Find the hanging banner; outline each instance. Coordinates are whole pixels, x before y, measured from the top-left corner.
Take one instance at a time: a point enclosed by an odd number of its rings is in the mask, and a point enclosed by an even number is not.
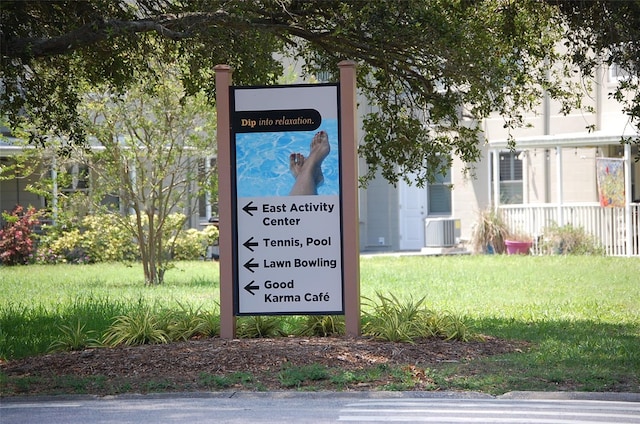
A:
[[[602,207],[625,207],[625,201],[624,160],[615,158],[596,158],[596,170],[599,200]]]

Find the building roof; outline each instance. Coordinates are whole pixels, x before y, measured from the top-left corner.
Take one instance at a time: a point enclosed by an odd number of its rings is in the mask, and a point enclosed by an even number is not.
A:
[[[589,132],[569,133],[549,135],[541,135],[515,138],[517,149],[532,148],[579,147],[600,146],[619,144],[623,138],[635,138],[640,137],[640,134],[633,128],[626,127],[622,132],[597,131]],[[509,149],[508,139],[500,139],[489,141],[490,148],[495,149]]]

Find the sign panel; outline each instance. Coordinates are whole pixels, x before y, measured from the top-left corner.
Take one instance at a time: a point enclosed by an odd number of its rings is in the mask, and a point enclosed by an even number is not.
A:
[[[234,311],[236,315],[285,314],[344,314],[343,287],[340,185],[338,86],[333,84],[275,87],[231,87],[231,122],[233,189],[235,195],[234,222],[235,235],[234,246]]]

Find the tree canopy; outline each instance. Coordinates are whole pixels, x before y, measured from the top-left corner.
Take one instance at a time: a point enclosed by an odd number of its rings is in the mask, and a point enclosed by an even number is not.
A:
[[[584,76],[593,76],[596,68],[601,64],[618,67],[618,73],[622,78],[610,95],[620,102],[624,111],[631,119],[637,131],[640,126],[640,1],[568,1],[556,0],[549,2],[558,7],[566,29],[564,37],[570,59],[581,71]],[[623,141],[639,145],[638,137]],[[636,159],[640,159],[640,152]]]
[[[441,156],[455,155],[468,164],[480,158],[481,129],[477,124],[494,111],[503,116],[507,129],[523,125],[523,112],[536,106],[544,89],[563,104],[566,111],[581,104],[567,78],[574,64],[589,72],[592,54],[617,49],[627,53],[611,55],[610,61],[624,61],[637,76],[637,29],[628,20],[613,22],[622,15],[640,20],[636,2],[595,1],[589,2],[479,0],[475,1],[433,0],[380,0],[376,1],[300,0],[103,0],[81,1],[3,1],[0,5],[2,67],[0,73],[3,84],[0,100],[0,111],[14,129],[28,122],[32,125],[31,143],[44,143],[49,135],[63,136],[75,143],[83,143],[86,136],[79,123],[78,106],[84,90],[103,82],[122,92],[135,80],[160,77],[149,64],[150,58],[162,61],[181,56],[181,77],[188,94],[204,91],[212,101],[214,94],[213,66],[224,63],[234,67],[234,84],[274,84],[283,71],[279,56],[301,59],[310,75],[325,71],[337,78],[337,62],[348,59],[358,62],[358,85],[371,107],[363,120],[365,134],[359,149],[368,166],[365,179],[371,179],[379,172],[392,183],[413,172],[423,182],[443,170]],[[555,48],[562,39],[571,41],[570,55],[560,55]],[[628,112],[640,116],[637,98],[629,105]],[[616,3],[634,3],[623,7]]]

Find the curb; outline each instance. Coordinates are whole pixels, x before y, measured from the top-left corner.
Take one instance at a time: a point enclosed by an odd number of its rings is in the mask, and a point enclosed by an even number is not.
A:
[[[103,400],[154,399],[183,399],[188,398],[207,399],[225,398],[244,399],[266,398],[281,399],[294,398],[333,399],[339,398],[364,399],[420,398],[427,399],[467,399],[471,400],[494,399],[517,400],[582,400],[628,402],[635,402],[640,403],[640,393],[600,392],[555,392],[515,391],[496,396],[478,392],[440,392],[410,391],[330,392],[297,392],[293,391],[251,392],[177,392],[142,394],[131,393],[127,394],[102,396],[92,395],[59,395],[37,396],[0,397],[0,403],[32,403],[58,401]]]

